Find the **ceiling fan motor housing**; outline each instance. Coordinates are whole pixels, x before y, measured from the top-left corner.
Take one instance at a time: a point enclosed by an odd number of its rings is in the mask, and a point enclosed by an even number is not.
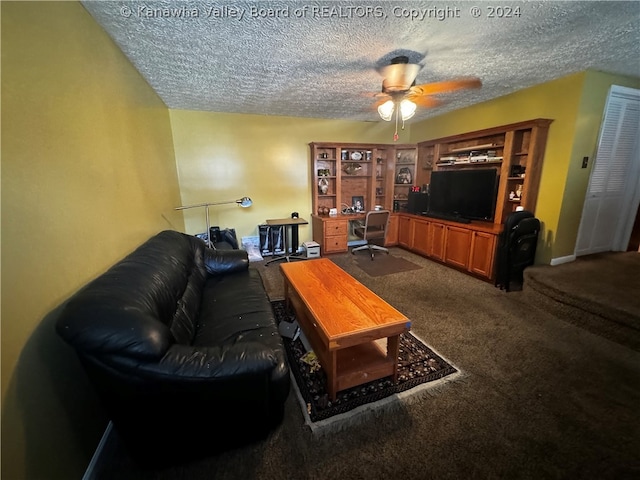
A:
[[[418,64],[412,64],[408,63],[408,57],[404,56],[393,57],[390,65],[383,69],[384,80],[382,86],[382,92],[391,94],[396,93],[404,93],[410,89],[415,83],[415,79],[422,66]]]

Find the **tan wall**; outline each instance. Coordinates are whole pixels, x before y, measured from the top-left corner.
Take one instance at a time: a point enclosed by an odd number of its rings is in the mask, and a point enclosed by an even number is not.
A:
[[[73,353],[54,332],[52,311],[71,294],[154,233],[169,228],[184,230],[182,216],[171,208],[180,201],[168,110],[101,28],[78,2],[2,2],[2,334],[2,479],[80,479],[107,423]]]
[[[372,122],[355,122],[315,119],[213,113],[176,110],[170,110],[183,205],[238,199],[246,194],[255,202],[246,210],[235,205],[210,206],[211,225],[218,225],[224,228],[235,228],[239,242],[242,236],[258,236],[258,225],[269,219],[287,218],[294,210],[310,222],[311,206],[311,183],[309,143],[314,141],[391,143],[393,133],[388,123]],[[195,234],[206,230],[204,208],[185,210],[186,233]],[[311,225],[299,228],[300,243],[311,239]]]
[[[411,141],[416,142],[506,124],[538,118],[548,118],[554,120],[550,128],[543,168],[539,194],[535,213],[544,226],[536,258],[536,263],[548,263],[553,259],[573,254],[578,227],[591,166],[587,169],[579,169],[583,155],[593,157],[609,85],[615,84],[637,88],[640,79],[609,75],[599,72],[585,71],[522,90],[497,99],[445,114],[414,124],[411,129]]]

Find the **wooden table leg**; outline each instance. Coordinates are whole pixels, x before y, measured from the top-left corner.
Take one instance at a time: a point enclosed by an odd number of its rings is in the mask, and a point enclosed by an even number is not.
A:
[[[395,335],[387,338],[387,358],[394,358],[393,381],[395,383],[397,383],[398,371],[399,341],[399,335]]]
[[[337,351],[335,350],[328,355],[328,358],[330,363],[327,367],[327,387],[330,401],[335,401],[337,393]]]

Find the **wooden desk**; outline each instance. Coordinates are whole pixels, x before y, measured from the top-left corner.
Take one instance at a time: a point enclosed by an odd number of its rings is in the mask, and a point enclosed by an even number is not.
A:
[[[349,221],[365,219],[366,213],[359,213],[357,214],[341,214],[334,216],[324,216],[312,215],[312,220],[313,240],[321,245],[321,254],[339,253],[348,251]]]
[[[348,251],[349,229],[349,222],[356,220],[364,222],[366,216],[366,212],[354,214],[339,214],[335,216],[323,215],[312,215],[312,229],[313,241],[317,242],[321,247],[321,254],[343,253]],[[388,232],[384,246],[393,246],[397,244],[397,224],[398,216],[392,213],[389,218]]]
[[[286,260],[288,263],[292,260],[302,260],[306,257],[302,257],[295,253],[289,254],[288,228],[292,228],[292,237],[293,235],[294,228],[296,232],[299,225],[305,225],[309,223],[307,220],[300,218],[286,218],[282,219],[270,219],[266,221],[266,224],[273,227],[284,226],[284,254],[278,255],[274,254],[272,259],[265,263],[265,267],[276,261]],[[297,251],[297,246],[295,246],[295,251],[292,247],[292,252]]]
[[[338,391],[389,376],[397,382],[399,343],[399,335],[410,330],[411,322],[401,313],[328,259],[322,258],[300,263],[284,264],[280,266],[285,282],[285,296],[288,306],[293,306],[299,324],[315,353],[327,376],[329,398],[334,401]]]

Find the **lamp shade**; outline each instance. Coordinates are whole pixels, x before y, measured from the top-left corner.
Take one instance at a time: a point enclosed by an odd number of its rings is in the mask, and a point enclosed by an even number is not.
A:
[[[238,200],[236,200],[236,204],[237,202],[241,207],[246,208],[251,206],[252,204],[252,200],[248,197],[245,196]]]
[[[175,210],[181,210],[199,207],[205,207],[206,225],[206,234],[207,238],[206,242],[209,247],[215,248],[209,237],[210,228],[209,209],[210,206],[222,205],[235,203],[244,208],[246,208],[252,205],[252,200],[248,197],[245,196],[239,199],[227,201],[205,203],[176,207],[175,206]]]
[[[379,106],[378,107],[378,112],[381,118],[386,121],[391,121],[395,108],[395,103],[391,100],[389,100]]]
[[[415,113],[417,107],[415,103],[407,99],[403,99],[400,103],[400,111],[401,117],[403,121],[407,120],[413,117]]]

